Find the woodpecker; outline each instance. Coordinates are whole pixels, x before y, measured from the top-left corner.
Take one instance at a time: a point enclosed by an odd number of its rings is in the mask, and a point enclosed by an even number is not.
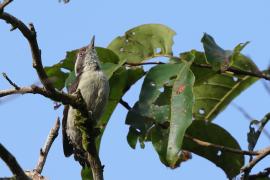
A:
[[[79,90],[86,104],[88,112],[89,112],[90,120],[95,121],[91,124],[96,124],[100,118],[103,112],[108,100],[109,92],[109,84],[108,80],[106,76],[101,69],[99,59],[94,45],[95,37],[93,37],[89,46],[79,49],[77,56],[74,69],[76,78],[68,90],[68,93],[74,93]],[[76,124],[78,120],[78,111],[72,107],[67,105],[64,109],[63,116],[62,124],[63,144],[64,155],[68,157],[74,154],[74,158],[83,166],[87,165],[87,158],[86,153],[82,145],[82,134],[80,130]]]

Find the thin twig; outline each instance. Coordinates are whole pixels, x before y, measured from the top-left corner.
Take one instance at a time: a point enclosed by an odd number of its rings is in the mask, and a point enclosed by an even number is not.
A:
[[[246,75],[250,76],[264,79],[270,81],[270,76],[260,71],[254,72],[248,71],[244,71],[233,67],[229,67],[226,71],[231,72],[237,75]],[[155,65],[166,64],[162,62],[144,62],[142,63],[125,63],[126,65],[133,66],[150,65],[157,64]],[[193,63],[192,66],[200,67],[203,68],[212,69],[212,66],[208,64],[201,64]],[[221,72],[216,72],[219,73]]]
[[[254,72],[241,70],[233,67],[229,67],[226,71],[231,72],[237,75],[246,75],[254,77],[261,78],[266,80],[270,80],[270,76],[260,71]],[[199,67],[205,68],[212,69],[212,66],[208,64],[201,64],[193,63],[192,65]]]
[[[16,175],[16,179],[23,180],[29,180],[29,179],[26,175],[23,170],[20,166],[15,157],[0,143],[0,157],[7,165],[13,174],[15,177]]]
[[[4,12],[3,12],[1,13],[0,14],[0,19],[2,19],[13,26],[14,27],[18,28],[23,35],[28,41],[32,54],[33,63],[33,67],[35,68],[41,82],[44,86],[44,88],[40,88],[36,86],[35,87],[35,93],[43,95],[55,101],[61,102],[64,104],[69,104],[75,108],[78,109],[87,117],[88,113],[85,103],[83,103],[81,98],[58,91],[54,88],[45,71],[42,64],[41,53],[40,49],[39,48],[36,37],[36,32],[34,26],[30,22],[30,26],[29,28],[21,21],[15,17],[8,13]],[[10,91],[8,90],[7,94],[17,94],[25,91]],[[0,97],[4,97],[6,93],[0,92]]]
[[[0,14],[6,6],[14,0],[4,0],[3,3],[0,3]]]
[[[3,76],[9,83],[11,85],[17,90],[18,90],[21,88],[9,78],[6,73],[3,72],[2,74]]]
[[[35,169],[35,171],[39,174],[41,174],[42,171],[46,161],[46,159],[52,144],[58,135],[58,133],[60,126],[60,122],[59,117],[58,117],[54,126],[50,131],[50,132],[45,143],[43,147],[40,151],[40,154],[37,165]]]
[[[238,111],[242,113],[244,117],[250,121],[254,120],[253,116],[252,118],[251,115],[249,115],[247,111],[238,105],[234,103],[232,103],[230,104],[238,110]]]
[[[222,151],[226,151],[238,154],[249,155],[258,155],[261,154],[257,151],[253,151],[241,150],[228,147],[223,146],[200,140],[191,136],[187,134],[185,134],[185,137],[196,143],[198,145],[206,147],[211,147]]]
[[[234,103],[231,103],[232,105],[244,115],[245,118],[246,116],[246,120],[247,118],[250,122],[255,119],[251,117],[246,110]],[[268,139],[270,140],[270,133],[264,128],[263,127],[262,131],[265,135],[267,138]]]
[[[121,98],[119,102],[120,104],[128,110],[132,109],[130,105],[125,101]]]
[[[125,65],[131,66],[135,66],[148,65],[156,65],[165,64],[165,63],[158,61],[156,62],[150,62],[136,63],[125,63]]]
[[[245,166],[241,168],[241,172],[249,173],[254,166],[265,157],[270,154],[270,147],[268,147],[264,149],[259,151],[259,154],[250,162]]]
[[[49,80],[47,75],[43,67],[42,62],[41,55],[41,51],[39,48],[36,37],[36,32],[33,24],[30,22],[29,28],[21,21],[15,17],[8,13],[4,12],[2,7],[2,11],[0,13],[0,19],[4,20],[8,23],[12,25],[12,29],[18,28],[23,35],[27,40],[29,44],[32,54],[33,68],[35,68],[40,80],[44,87],[45,88],[41,88],[37,86],[31,86],[31,88],[22,89],[16,90],[8,90],[0,91],[0,97],[7,96],[7,95],[16,94],[33,93],[40,94],[46,97],[52,99],[50,100],[61,102],[61,103],[70,105],[74,108],[80,111],[84,117],[88,118],[89,113],[88,112],[86,104],[79,91],[72,95],[61,92],[55,89],[53,85]],[[98,153],[93,153],[95,154],[91,154],[96,162],[100,161]],[[93,152],[97,151],[94,142],[91,147]],[[93,124],[88,125],[91,132],[94,128]],[[102,169],[101,163],[97,163],[98,169]],[[102,171],[98,171],[97,173],[102,173]],[[99,176],[102,177],[102,174]]]
[[[35,85],[30,86],[32,87],[20,87],[20,89],[18,90],[14,89],[0,90],[0,98],[3,97],[16,94],[39,94],[51,99],[51,100],[63,103],[64,104],[69,104],[73,106],[74,108],[82,110],[84,108],[82,103],[81,105],[80,103],[80,99],[79,101],[77,95],[72,95],[61,92],[56,93],[56,94],[48,92],[45,88],[39,87]],[[84,111],[87,112],[87,110]],[[59,95],[60,94],[62,95]]]
[[[48,91],[53,92],[55,91],[55,89],[52,84],[48,79],[48,77],[43,67],[42,62],[41,55],[41,51],[39,48],[36,37],[36,32],[33,24],[31,23],[30,22],[29,28],[21,21],[15,17],[10,14],[6,13],[7,12],[2,12],[0,15],[0,19],[2,19],[13,26],[13,28],[18,28],[23,35],[28,41],[32,54],[33,63],[33,67],[35,68],[40,80],[44,86]]]
[[[270,83],[266,81],[262,81],[264,87],[268,94],[270,94],[270,85],[267,83]]]
[[[263,171],[256,174],[253,174],[248,176],[248,180],[255,180],[265,178],[269,178],[270,172],[270,168],[265,168]]]

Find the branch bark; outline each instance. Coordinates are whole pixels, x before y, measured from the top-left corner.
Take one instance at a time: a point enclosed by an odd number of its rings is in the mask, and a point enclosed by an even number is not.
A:
[[[231,72],[237,75],[246,75],[250,76],[264,79],[270,81],[270,76],[260,71],[256,72],[254,72],[244,71],[233,67],[229,67],[226,71]],[[132,66],[150,65],[157,65],[166,64],[162,62],[157,61],[159,62],[151,62],[135,63],[125,63],[125,65]],[[195,66],[203,68],[212,69],[212,66],[208,64],[201,64],[193,63],[192,66]],[[169,58],[176,58],[180,60],[179,57],[176,57],[172,56]],[[222,72],[218,72],[216,73],[220,73]]]
[[[265,157],[270,154],[270,147],[266,147],[268,148],[262,149],[263,150],[259,151],[259,154],[250,162],[245,166],[241,168],[241,172],[244,172],[245,174],[249,174],[249,173],[253,167]]]
[[[231,152],[233,153],[247,155],[258,155],[261,154],[257,151],[253,151],[241,150],[228,147],[223,146],[221,145],[215,144],[208,142],[200,140],[191,136],[187,134],[185,134],[185,137],[196,143],[197,145],[205,147],[210,147],[223,151]]]
[[[45,143],[43,147],[40,151],[40,154],[37,165],[35,169],[35,171],[39,174],[41,174],[42,171],[46,161],[47,156],[52,145],[52,144],[58,135],[58,133],[60,126],[60,122],[59,117],[58,117],[54,126],[50,131],[50,132]]]
[[[0,157],[7,165],[15,177],[19,180],[29,180],[29,179],[22,169],[14,156],[0,143]]]
[[[6,73],[2,73],[3,76],[9,83],[11,85],[17,90],[18,90],[21,88],[9,78]]]
[[[33,67],[36,71],[40,80],[44,87],[42,88],[37,86],[25,87],[24,88],[16,87],[15,89],[5,90],[0,91],[0,97],[2,97],[13,94],[26,94],[24,93],[40,94],[54,101],[61,102],[61,103],[70,105],[74,108],[79,110],[84,117],[88,118],[88,112],[86,104],[83,99],[79,91],[71,95],[60,91],[56,90],[51,82],[48,77],[44,69],[42,64],[41,51],[39,48],[37,40],[37,34],[33,24],[31,22],[28,27],[21,21],[12,15],[8,13],[4,12],[4,8],[13,0],[6,0],[2,3],[0,3],[0,19],[4,20],[8,23],[12,25],[12,30],[19,29],[19,30],[27,40],[29,44],[31,50],[32,56]],[[99,158],[98,153],[93,153],[89,152],[90,154],[89,156],[90,164],[93,164],[92,170],[94,175],[97,174],[97,180],[103,180],[103,168]],[[95,143],[91,148],[93,152],[97,152],[96,148]],[[90,123],[90,130],[94,130],[94,126]]]

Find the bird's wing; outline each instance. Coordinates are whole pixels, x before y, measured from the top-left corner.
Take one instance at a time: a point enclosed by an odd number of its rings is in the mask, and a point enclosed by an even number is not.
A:
[[[66,131],[68,113],[69,109],[69,107],[67,104],[64,108],[63,114],[62,125],[62,132],[63,144],[63,148],[64,154],[67,158],[68,157],[73,154],[73,147],[70,141]]]
[[[73,154],[73,146],[68,136],[66,131],[67,127],[67,122],[69,107],[69,105],[66,105],[64,108],[63,114],[62,125],[62,131],[63,145],[64,155],[67,157]],[[69,94],[71,94],[75,92],[78,86],[80,76],[77,76],[75,80],[69,88],[68,91]]]

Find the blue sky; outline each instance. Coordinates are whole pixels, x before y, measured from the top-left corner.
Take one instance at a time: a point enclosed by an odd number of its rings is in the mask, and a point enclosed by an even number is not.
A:
[[[261,70],[268,66],[270,60],[269,49],[270,36],[269,13],[270,2],[266,0],[255,1],[237,0],[224,0],[220,1],[208,0],[199,1],[191,0],[173,0],[161,1],[147,0],[127,1],[121,0],[107,1],[103,0],[95,1],[91,0],[85,1],[73,0],[68,4],[64,5],[56,0],[44,1],[27,0],[29,1],[15,1],[5,10],[18,17],[26,23],[33,22],[36,28],[44,65],[51,65],[64,58],[66,51],[78,48],[88,44],[92,35],[96,35],[96,45],[105,47],[117,36],[122,34],[127,30],[138,25],[149,23],[160,23],[168,26],[175,30],[177,34],[174,39],[174,54],[193,49],[202,50],[200,40],[204,32],[212,35],[220,46],[226,49],[233,49],[235,45],[241,42],[252,41],[243,52],[254,60]],[[127,144],[126,139],[128,128],[124,123],[127,110],[118,105],[109,123],[102,142],[100,155],[105,168],[104,177],[108,180],[118,179],[123,180],[152,179],[161,180],[168,179],[172,180],[181,179],[207,179],[215,177],[215,179],[226,179],[224,173],[212,163],[200,157],[194,155],[192,160],[182,164],[180,168],[172,171],[161,164],[151,144],[147,144],[145,149],[132,150]],[[54,111],[52,102],[38,95],[25,95],[18,98],[10,98],[5,101],[0,101],[1,124],[0,129],[0,140],[15,156],[24,169],[33,169],[37,162],[39,150],[43,144],[57,116],[61,116],[61,110]],[[27,42],[18,31],[9,32],[10,27],[1,20],[0,25],[0,72],[5,72],[19,85],[30,85],[38,80],[32,66],[31,55]],[[71,158],[65,158],[62,152],[61,134],[56,140],[51,149],[43,174],[51,179],[80,179],[80,166]],[[267,113],[270,99],[261,82],[258,82],[238,97],[234,102],[246,109],[255,118],[260,119]],[[238,140],[242,148],[247,149],[246,136],[248,129],[248,121],[234,107],[230,106],[217,117],[215,122],[224,127]],[[137,100],[142,80],[123,98],[132,104]],[[9,176],[9,171],[2,161],[0,161],[0,177]],[[257,149],[269,145],[269,140],[263,136],[260,140]],[[9,84],[0,77],[0,89],[10,88]],[[262,162],[255,170],[262,170],[267,164]]]

